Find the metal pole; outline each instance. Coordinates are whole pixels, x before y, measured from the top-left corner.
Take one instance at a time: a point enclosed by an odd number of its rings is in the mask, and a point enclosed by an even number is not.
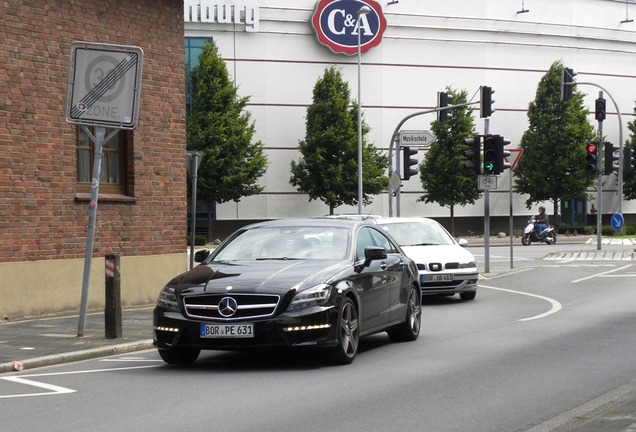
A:
[[[490,265],[489,259],[490,247],[490,190],[486,188],[484,196],[484,237],[485,251],[484,255],[485,265],[485,273],[489,273]],[[489,135],[489,118],[484,118],[484,136]]]
[[[603,215],[602,206],[602,170],[603,166],[602,162],[603,150],[603,123],[602,120],[598,122],[598,129],[597,162],[597,237],[597,250],[601,250],[602,230],[602,213]],[[603,98],[603,92],[599,91],[599,98]]]
[[[363,162],[362,151],[362,117],[361,113],[362,109],[361,86],[361,39],[360,20],[362,15],[365,15],[370,12],[369,7],[363,5],[357,12],[357,22],[356,26],[357,36],[358,71],[358,214],[362,214],[363,196],[363,175],[362,166]]]
[[[513,171],[511,168],[509,171],[510,178],[509,199],[509,204],[510,218],[509,222],[510,240],[510,268],[512,269],[514,268],[513,263],[513,248],[514,226],[513,200]]]
[[[197,192],[198,164],[199,152],[192,152],[190,159],[191,169],[190,168],[192,181],[191,185],[192,189],[191,200],[191,237],[189,270],[194,267],[194,249],[195,245],[196,223],[196,212]]]
[[[100,174],[102,157],[102,150],[104,141],[105,131],[105,127],[97,127],[95,137],[95,149],[93,169],[93,174],[91,186],[91,197],[89,205],[89,216],[87,238],[85,254],[84,267],[78,328],[78,337],[84,337],[86,320],[91,266],[95,231]],[[87,128],[83,126],[84,130],[91,136]]]

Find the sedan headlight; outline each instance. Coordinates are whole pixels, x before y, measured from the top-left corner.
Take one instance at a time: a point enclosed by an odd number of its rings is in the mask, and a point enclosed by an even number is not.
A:
[[[161,307],[165,309],[175,311],[179,311],[179,308],[175,291],[174,287],[166,286],[161,292],[157,301],[157,306]]]
[[[476,262],[472,261],[472,262],[465,263],[461,263],[459,264],[459,268],[475,268],[477,267]]]
[[[329,298],[331,290],[331,286],[326,284],[321,284],[298,293],[295,296],[292,300],[288,310],[294,310],[314,306],[318,306],[326,303]]]

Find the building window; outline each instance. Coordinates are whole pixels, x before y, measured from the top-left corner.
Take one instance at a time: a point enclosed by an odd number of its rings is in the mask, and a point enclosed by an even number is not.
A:
[[[185,39],[186,85],[186,109],[188,114],[191,110],[192,105],[190,71],[195,67],[199,65],[199,56],[202,52],[205,44],[205,42],[212,41],[212,38],[204,38],[186,37]]]
[[[102,151],[102,157],[99,182],[99,193],[127,195],[126,181],[126,159],[128,132],[122,129],[106,142],[104,143]],[[94,144],[83,128],[78,127],[77,148],[77,192],[82,193],[90,193],[93,175],[94,155]],[[105,136],[107,137],[114,129],[106,128]],[[95,128],[89,128],[92,134],[95,135]]]

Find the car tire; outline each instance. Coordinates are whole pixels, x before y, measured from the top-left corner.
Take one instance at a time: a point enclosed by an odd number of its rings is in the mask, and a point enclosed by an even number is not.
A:
[[[407,305],[407,309],[405,321],[397,327],[387,331],[390,339],[394,342],[402,342],[415,341],[419,336],[421,325],[421,315],[422,311],[421,306],[420,296],[417,288],[412,288],[409,294]]]
[[[460,293],[460,296],[461,300],[474,300],[476,297],[476,291],[466,291],[468,292],[464,292]]]
[[[357,354],[359,345],[359,327],[358,312],[356,306],[350,298],[345,298],[340,308],[338,320],[338,343],[332,352],[332,358],[334,363],[342,365],[349,364],[354,360]]]
[[[189,364],[194,363],[197,359],[200,353],[200,349],[159,349],[158,352],[163,361],[168,364]]]

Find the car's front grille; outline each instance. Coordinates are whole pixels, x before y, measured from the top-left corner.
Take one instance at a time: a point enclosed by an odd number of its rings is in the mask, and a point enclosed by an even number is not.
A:
[[[280,296],[274,295],[238,294],[211,294],[207,295],[191,295],[183,297],[183,302],[186,315],[191,318],[213,319],[218,320],[229,321],[241,319],[263,318],[273,315],[280,300]],[[231,299],[230,304],[231,308],[227,308],[228,299]]]

